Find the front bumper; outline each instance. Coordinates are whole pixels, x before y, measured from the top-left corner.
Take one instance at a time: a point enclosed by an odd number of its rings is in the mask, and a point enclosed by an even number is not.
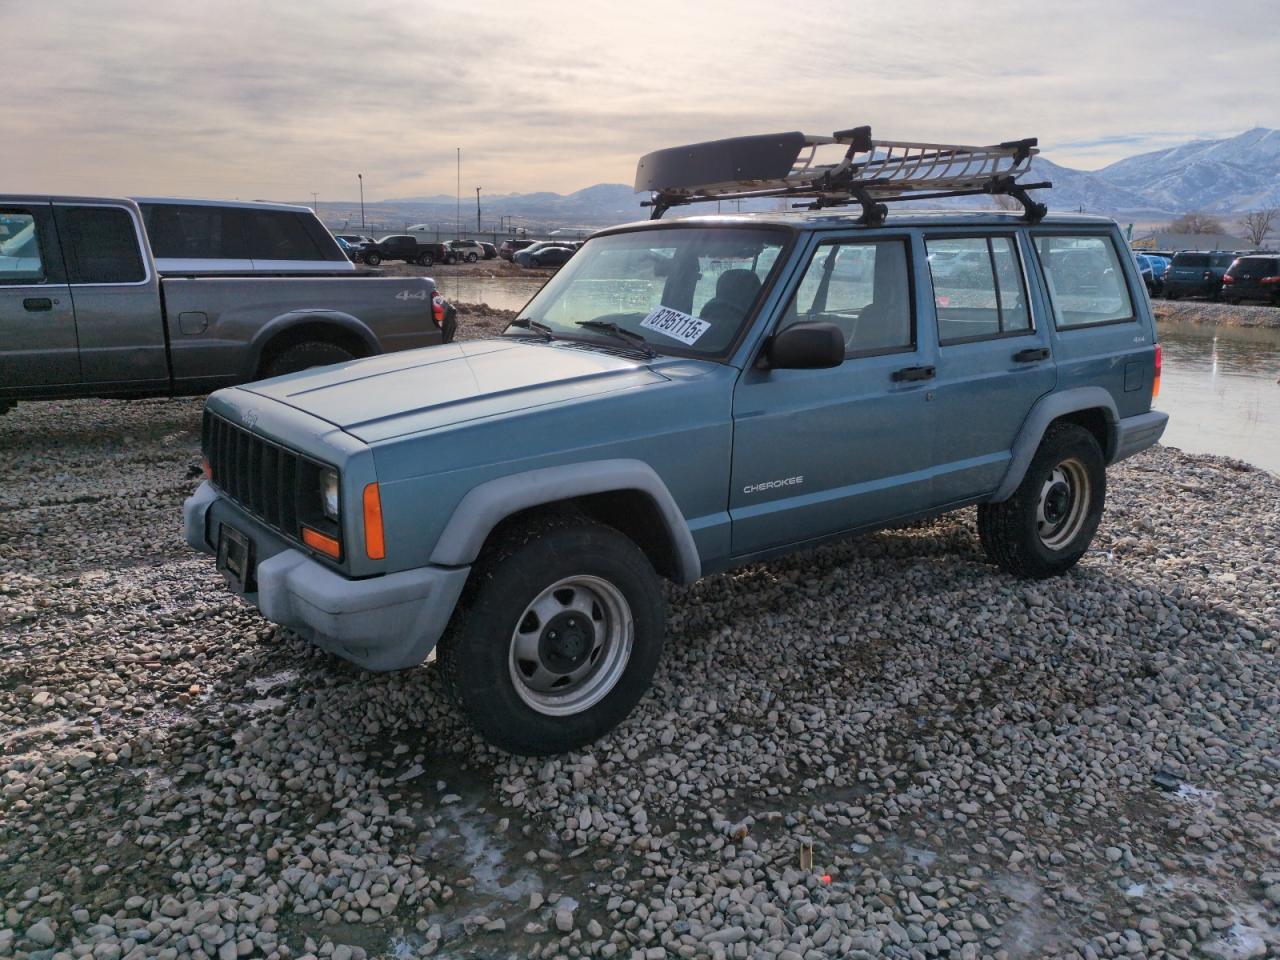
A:
[[[235,506],[206,482],[184,503],[184,527],[187,544],[203,552],[216,555],[218,526],[227,522],[252,541],[256,558],[256,591],[240,594],[270,621],[291,628],[320,647],[369,670],[389,671],[423,663],[446,627],[469,572],[469,567],[426,567],[362,579],[350,579],[326,567]]]
[[[1156,444],[1167,426],[1168,414],[1161,411],[1152,410],[1146,413],[1120,419],[1116,425],[1116,437],[1115,452],[1110,462],[1114,464]]]

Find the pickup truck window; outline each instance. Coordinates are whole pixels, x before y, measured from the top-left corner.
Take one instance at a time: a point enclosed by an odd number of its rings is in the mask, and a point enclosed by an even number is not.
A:
[[[45,274],[35,220],[30,213],[0,210],[0,283],[18,283],[39,282],[45,279]]]
[[[1031,328],[1022,276],[1014,239],[1008,236],[962,237],[927,237],[926,246],[934,295],[940,344],[944,345],[1025,333]]]
[[[1075,236],[1067,234],[1043,234],[1035,236],[1035,247],[1045,275],[1056,325],[1060,330],[1133,320],[1135,316],[1125,281],[1125,276],[1114,246],[1109,238],[1100,236]]]
[[[914,328],[905,240],[894,239],[876,242],[827,242],[818,246],[784,315],[779,328],[806,322],[833,322],[845,333],[846,357],[865,356],[911,349],[914,344]]]
[[[67,268],[69,282],[73,284],[115,284],[138,283],[146,280],[147,273],[140,249],[137,228],[131,215],[124,208],[107,206],[59,206],[55,213]]]
[[[721,355],[734,345],[789,236],[784,230],[725,227],[675,227],[639,230],[596,237],[586,243],[529,303],[521,315],[547,325],[554,335],[593,339],[598,335],[582,322],[616,323],[620,328],[643,337],[654,349],[705,356]]]
[[[241,210],[236,212],[243,218],[243,229],[248,248],[248,255],[255,260],[297,261],[330,259],[307,228],[302,216],[291,212]]]
[[[237,221],[228,214],[238,212],[210,205],[144,204],[142,208],[149,239],[154,256],[159,259],[243,259],[247,257]]]

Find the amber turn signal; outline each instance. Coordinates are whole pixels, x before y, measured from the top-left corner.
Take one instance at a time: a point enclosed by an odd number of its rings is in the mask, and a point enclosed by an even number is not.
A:
[[[1158,397],[1160,391],[1162,371],[1162,348],[1161,344],[1155,343],[1154,366],[1154,372],[1152,386],[1152,399]]]
[[[378,561],[385,558],[384,534],[379,486],[375,481],[365,486],[363,493],[363,505],[365,536],[367,557]]]
[[[341,545],[339,540],[304,526],[302,530],[302,540],[306,545],[319,552],[336,560],[341,557]]]
[[[206,457],[202,461],[202,466],[203,474],[206,480],[212,480],[213,475],[211,466]]]

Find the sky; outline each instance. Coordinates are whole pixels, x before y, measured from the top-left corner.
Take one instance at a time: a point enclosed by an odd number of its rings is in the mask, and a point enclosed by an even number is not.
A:
[[[659,147],[735,135],[794,130],[820,134],[868,123],[881,138],[979,143],[1038,136],[1046,157],[1088,170],[1130,155],[1199,138],[1230,136],[1257,125],[1280,128],[1280,102],[1270,92],[1280,60],[1274,2],[1077,0],[1039,4],[959,1],[785,3],[776,0],[600,2],[285,0],[0,0],[0,132],[0,191],[192,196],[320,202],[356,199],[360,173],[368,200],[455,193],[457,148],[461,147],[463,195],[575,190],[601,182],[633,182],[637,157]]]

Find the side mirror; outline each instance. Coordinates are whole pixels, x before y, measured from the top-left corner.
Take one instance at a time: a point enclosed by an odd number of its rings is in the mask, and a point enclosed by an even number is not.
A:
[[[779,369],[820,369],[838,367],[845,360],[845,344],[844,335],[840,327],[830,322],[810,322],[797,324],[784,328],[771,339],[765,351],[764,358],[768,367]]]

